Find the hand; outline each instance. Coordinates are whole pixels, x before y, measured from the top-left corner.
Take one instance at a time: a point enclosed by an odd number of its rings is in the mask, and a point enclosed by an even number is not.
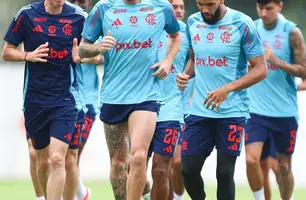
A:
[[[32,52],[28,52],[25,58],[26,61],[35,63],[38,62],[47,62],[47,59],[42,59],[48,57],[49,48],[48,47],[48,42],[45,42],[47,43],[41,45]]]
[[[166,78],[170,71],[172,63],[173,62],[169,60],[170,59],[167,59],[167,58],[162,61],[157,63],[150,68],[153,69],[159,68],[158,69],[154,74],[153,72],[153,76],[155,76],[159,78],[160,80],[164,80]]]
[[[216,107],[216,111],[218,112],[220,108],[221,103],[226,99],[230,92],[230,90],[225,86],[218,88],[214,90],[211,92],[209,92],[207,97],[204,102],[204,106],[205,104],[208,110],[211,105],[212,105],[211,109],[214,110]]]
[[[81,59],[78,53],[79,48],[78,43],[78,42],[77,38],[74,38],[73,43],[72,54],[73,62],[77,64],[79,64],[81,61]]]
[[[184,73],[179,73],[178,75],[177,73],[176,79],[177,85],[179,89],[180,90],[184,91],[186,89],[190,76]]]
[[[265,49],[265,57],[267,61],[271,64],[275,66],[278,66],[278,64],[277,64],[279,59],[277,58],[272,50],[268,45]]]
[[[112,38],[111,31],[108,31],[108,32],[107,36],[106,36],[102,38],[102,42],[99,45],[99,51],[100,53],[104,53],[107,50],[111,50],[116,44],[116,40],[113,36]]]

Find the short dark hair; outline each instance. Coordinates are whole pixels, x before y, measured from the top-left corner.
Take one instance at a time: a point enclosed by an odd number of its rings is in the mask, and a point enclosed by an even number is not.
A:
[[[282,0],[257,0],[257,3],[261,5],[266,5],[270,3],[270,2],[274,2],[274,3],[278,4],[282,2]]]

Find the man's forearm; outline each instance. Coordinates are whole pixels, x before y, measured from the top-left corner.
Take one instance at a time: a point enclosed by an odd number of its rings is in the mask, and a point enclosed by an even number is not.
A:
[[[249,87],[259,82],[265,78],[267,73],[265,66],[261,67],[256,66],[249,71],[249,72],[239,79],[228,84],[224,87],[228,87],[230,92],[234,91],[238,91]]]
[[[101,49],[99,44],[93,44],[85,42],[81,42],[79,49],[79,52],[78,53],[81,58],[91,58],[96,56],[100,54],[100,53],[104,53],[99,49]]]
[[[278,58],[277,66],[281,68],[281,69],[285,71],[289,74],[299,77],[304,78],[306,77],[306,66],[305,66],[301,64],[290,64],[283,61],[279,59]]]
[[[4,50],[3,48],[2,56],[5,61],[12,61],[16,62],[25,61],[26,54],[27,53],[20,50],[21,49],[6,48]]]
[[[166,58],[172,60],[172,61],[174,60],[176,55],[180,48],[181,42],[181,34],[179,33],[174,36],[171,36],[169,39],[169,44],[167,50]]]
[[[190,58],[187,63],[184,71],[185,74],[189,75],[190,79],[193,78],[194,78],[195,74],[194,67],[194,62],[193,58]]]

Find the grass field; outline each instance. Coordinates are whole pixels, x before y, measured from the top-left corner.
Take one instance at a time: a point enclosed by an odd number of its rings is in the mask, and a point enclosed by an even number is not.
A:
[[[26,181],[0,181],[0,195],[1,193],[0,200],[35,200],[33,189],[30,181],[24,180]],[[108,182],[85,182],[88,187],[92,190],[91,200],[112,200],[114,199],[110,185]],[[236,200],[253,200],[253,196],[248,186],[246,185],[244,186],[237,186],[236,191]],[[306,189],[296,189],[294,193],[294,200],[306,200]],[[216,199],[215,194],[216,186],[210,185],[206,187],[207,194],[207,198],[210,200]],[[273,200],[280,200],[279,194],[278,194],[277,190],[273,190]],[[188,200],[191,198],[187,197],[184,199]]]

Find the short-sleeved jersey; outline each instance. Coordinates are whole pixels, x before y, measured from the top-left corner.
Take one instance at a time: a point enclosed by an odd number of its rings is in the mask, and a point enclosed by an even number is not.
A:
[[[104,53],[104,73],[100,99],[101,103],[118,104],[132,104],[152,100],[160,100],[160,95],[157,78],[151,75],[155,72],[150,67],[154,65],[158,60],[157,50],[161,34],[164,30],[171,34],[179,32],[179,25],[173,13],[172,7],[167,1],[161,0],[143,0],[139,3],[135,5],[131,5],[125,4],[123,0],[102,0],[96,4],[87,18],[82,36],[91,42],[95,42],[99,36],[106,36],[110,30],[112,35],[116,40],[116,44],[113,49]]]
[[[57,15],[51,15],[46,12],[44,5],[44,1],[40,1],[26,6],[19,10],[12,22],[4,38],[5,41],[16,46],[23,42],[25,51],[31,52],[41,45],[47,42],[49,43],[49,55],[47,58],[47,63],[39,63],[26,62],[25,67],[24,98],[24,106],[49,107],[72,105],[78,105],[77,85],[75,85],[75,66],[72,62],[72,56],[73,38],[80,39],[86,15],[83,11],[66,2],[63,6],[62,13]]]
[[[179,21],[181,35],[182,37],[182,42],[179,51],[176,56],[173,62],[170,72],[165,80],[159,80],[159,86],[161,93],[161,97],[162,101],[161,102],[162,106],[157,120],[158,122],[165,121],[172,121],[177,120],[181,121],[183,118],[183,110],[181,100],[182,102],[182,95],[181,91],[177,88],[176,81],[176,73],[182,73],[186,65],[188,56],[189,48],[189,42],[186,35],[186,25],[183,21]],[[162,61],[166,56],[168,45],[169,36],[165,31],[162,35],[159,43],[158,54],[159,61]]]
[[[189,17],[187,23],[187,34],[194,52],[195,72],[195,76],[191,114],[201,116],[215,118],[248,117],[249,113],[249,99],[246,89],[238,91],[231,92],[226,99],[221,105],[219,112],[213,111],[204,105],[204,101],[210,92],[229,83],[239,79],[246,74],[247,70],[248,59],[256,57],[264,54],[264,50],[259,36],[255,26],[251,18],[242,13],[227,7],[227,12],[223,18],[215,24],[211,25],[204,22],[201,13],[196,13]]]
[[[276,117],[296,117],[298,114],[297,89],[295,81],[295,77],[282,70],[278,66],[274,66],[268,62],[268,75],[264,80],[249,88],[250,100],[250,112],[265,116]],[[264,29],[264,25],[261,19],[256,20],[255,24],[260,35],[263,41],[263,45],[271,48],[275,55],[286,63],[292,64],[295,63],[292,50],[290,46],[290,34],[292,30],[297,25],[286,19],[279,13],[278,22],[276,26],[273,30],[268,30]]]

